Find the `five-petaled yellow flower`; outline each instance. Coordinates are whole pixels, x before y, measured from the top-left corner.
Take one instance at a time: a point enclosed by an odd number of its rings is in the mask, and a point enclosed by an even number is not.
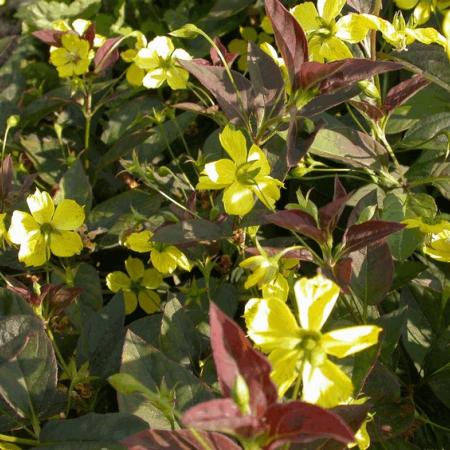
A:
[[[186,88],[189,76],[188,72],[180,66],[177,60],[190,60],[191,56],[183,49],[175,49],[172,40],[165,36],[157,36],[144,48],[139,49],[133,61],[139,69],[144,70],[145,74],[142,79],[142,83],[144,87],[152,89],[160,87],[165,81],[174,90]],[[136,82],[138,77],[136,72]]]
[[[138,253],[145,253],[150,252],[150,259],[154,267],[163,274],[171,274],[179,267],[185,270],[190,271],[192,268],[191,264],[185,254],[173,245],[170,245],[158,242],[153,242],[152,239],[153,233],[147,230],[146,231],[131,233],[125,240],[125,246]]]
[[[225,211],[229,214],[243,216],[250,212],[256,201],[255,195],[268,209],[273,209],[276,201],[280,198],[280,188],[284,183],[269,176],[271,169],[266,156],[258,146],[254,145],[248,150],[244,134],[238,130],[233,130],[230,126],[226,126],[219,136],[221,144],[231,159],[222,159],[206,164],[196,187],[199,190],[219,190],[224,189],[223,201]]]
[[[294,16],[308,35],[308,45],[312,60],[322,62],[326,60],[330,61],[354,57],[346,43],[354,44],[362,41],[367,34],[369,28],[361,26],[359,14],[348,14],[336,20],[346,3],[346,0],[317,0],[317,7],[311,2],[305,2],[294,7],[291,11]]]
[[[49,194],[36,189],[35,193],[27,197],[27,203],[31,213],[14,210],[11,220],[11,225],[8,232],[8,237],[11,242],[20,245],[19,260],[23,262],[28,266],[40,266],[49,260],[51,254],[61,257],[69,257],[81,252],[83,245],[80,235],[75,231],[83,224],[85,217],[84,209],[74,200],[65,199],[55,208],[53,201]]]
[[[138,303],[143,310],[148,314],[158,311],[161,300],[159,295],[153,290],[158,288],[162,282],[163,278],[161,274],[153,268],[145,269],[143,262],[137,258],[129,257],[125,262],[126,274],[120,271],[116,271],[108,274],[106,278],[106,282],[109,289],[113,292],[123,292],[126,314],[130,314],[136,310]]]
[[[335,304],[339,295],[339,286],[319,275],[311,279],[303,278],[297,281],[294,288],[299,316],[300,327],[286,303],[278,299],[252,299],[246,304],[245,317],[249,336],[262,351],[268,354],[273,370],[271,376],[279,390],[279,395],[282,397],[299,376],[303,385],[303,400],[325,407],[332,407],[346,401],[352,396],[353,386],[349,377],[335,364],[329,360],[328,355],[340,358],[353,354],[377,343],[380,328],[370,325],[350,327],[324,333],[320,332]]]
[[[68,32],[61,36],[61,47],[52,47],[50,55],[50,61],[56,68],[60,77],[65,78],[71,77],[75,75],[81,75],[88,72],[90,61],[89,52],[90,54],[90,46],[88,41],[79,37],[76,33]]]

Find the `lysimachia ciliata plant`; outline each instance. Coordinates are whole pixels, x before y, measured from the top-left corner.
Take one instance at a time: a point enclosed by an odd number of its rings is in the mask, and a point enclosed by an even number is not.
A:
[[[201,449],[206,450],[387,449],[448,448],[450,411],[448,352],[450,316],[450,216],[444,211],[450,195],[450,80],[449,75],[450,2],[397,0],[393,2],[342,0],[233,2],[235,12],[223,0],[198,2],[116,1],[114,7],[100,0],[69,2],[43,0],[17,7],[24,34],[0,40],[0,85],[10,84],[0,95],[3,137],[0,173],[0,238],[2,242],[0,305],[0,449]]]

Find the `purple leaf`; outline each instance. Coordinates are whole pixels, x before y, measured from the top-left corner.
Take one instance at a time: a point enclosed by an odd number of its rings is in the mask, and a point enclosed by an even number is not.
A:
[[[271,22],[277,44],[287,68],[293,91],[296,91],[300,86],[301,72],[301,68],[304,62],[308,60],[308,46],[305,34],[298,22],[281,3],[279,0],[265,0],[266,13]]]
[[[297,151],[296,147],[298,127],[297,122],[297,110],[294,105],[290,110],[290,116],[288,132],[287,137],[286,148],[287,146],[286,159],[287,167],[290,168],[296,166],[304,154],[302,155]]]
[[[46,29],[44,30],[39,30],[32,33],[33,36],[45,43],[52,46],[60,47],[61,45],[61,37],[64,33],[64,32],[56,30]]]
[[[416,75],[411,78],[402,82],[390,89],[383,104],[384,110],[388,113],[392,112],[391,111],[404,103],[418,92],[430,84],[430,81],[426,79],[420,75]]]
[[[352,100],[352,101],[348,102],[359,111],[363,113],[367,116],[373,120],[377,121],[384,117],[384,113],[383,110],[378,107],[367,102],[361,102]]]
[[[321,83],[321,92],[331,92],[335,90],[372,77],[372,76],[390,71],[399,70],[403,68],[402,64],[386,61],[374,61],[367,59],[356,58],[340,61],[338,63],[343,63],[340,68],[336,72]]]
[[[12,158],[10,154],[5,156],[3,161],[0,167],[0,199],[6,199],[11,190],[12,186],[13,170],[13,165]]]
[[[325,231],[332,232],[336,227],[340,217],[344,209],[345,205],[351,194],[348,194],[336,175],[334,182],[334,192],[333,201],[324,206],[319,209],[319,218],[320,228]]]
[[[312,61],[304,63],[301,68],[300,78],[300,82],[303,89],[308,89],[325,80],[329,77],[337,72],[341,67],[345,65],[346,60],[337,61],[328,63],[321,63]]]
[[[96,32],[95,25],[96,24],[92,23],[91,24],[86,30],[82,37],[84,39],[88,41],[91,49],[94,47],[94,41]]]
[[[283,210],[267,216],[266,217],[269,222],[284,228],[297,232],[313,239],[317,242],[321,243],[325,241],[325,234],[318,228],[314,219],[312,216],[305,212],[300,210]]]
[[[229,397],[224,399],[215,399],[201,403],[187,410],[183,416],[182,421],[185,426],[208,431],[216,431],[236,435],[250,437],[259,431],[259,420],[256,416],[248,415],[243,415],[234,401]]]
[[[229,52],[218,37],[214,37],[214,42],[219,49],[227,64],[231,66],[236,59],[239,55],[238,54]],[[211,60],[214,66],[223,66],[223,63],[215,47],[211,47],[210,54]]]
[[[305,261],[312,261],[312,256],[309,250],[303,248],[299,249],[294,249],[285,253],[283,257],[288,258],[297,259]],[[262,246],[263,250],[270,256],[273,256],[285,249],[284,247],[280,248],[274,247]],[[260,255],[260,250],[256,247],[247,247],[245,252],[251,255]]]
[[[366,246],[374,244],[384,239],[388,236],[404,228],[404,225],[400,223],[380,220],[372,220],[363,223],[350,226],[346,231],[343,238],[343,254],[347,254],[362,248]]]
[[[240,100],[228,75],[225,68],[199,65],[192,61],[180,60],[180,64],[194,76],[198,79],[200,83],[210,91],[215,97],[222,110],[230,121],[236,125],[241,125],[245,123],[245,116],[251,115],[254,103],[253,98],[251,84],[244,76],[237,72],[232,70],[231,72],[240,95]]]
[[[147,430],[122,440],[121,443],[129,450],[197,450],[202,447],[202,442],[199,441],[195,434],[188,430],[179,430],[175,431],[163,430]],[[201,438],[208,446],[212,450],[242,450],[240,447],[227,437],[218,433],[204,432],[197,432]]]
[[[213,303],[210,304],[211,342],[216,369],[221,389],[225,397],[230,397],[238,375],[242,376],[248,387],[250,395],[250,408],[253,415],[260,416],[264,413],[268,406],[276,402],[278,397],[276,388],[270,378],[271,367],[264,355],[254,349],[239,326]]]
[[[338,285],[339,285],[344,292],[348,293],[348,287],[350,283],[352,275],[352,258],[344,257],[339,260],[334,266],[332,271],[333,277]]]
[[[352,442],[354,438],[353,432],[339,416],[318,406],[298,401],[293,401],[285,404],[275,404],[270,407],[266,414],[265,418],[269,428],[269,436],[274,437],[273,441],[266,448],[270,450],[278,448],[283,444],[289,442],[305,443],[324,438],[332,438],[341,442],[346,443]]]
[[[111,67],[119,58],[119,53],[117,48],[119,44],[123,39],[123,37],[115,37],[106,40],[104,44],[97,50],[94,60],[95,69],[95,73],[99,73]]]

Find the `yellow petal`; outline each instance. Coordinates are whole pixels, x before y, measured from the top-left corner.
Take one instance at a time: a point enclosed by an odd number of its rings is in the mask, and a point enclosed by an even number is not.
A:
[[[70,62],[71,61],[70,56],[70,54],[66,49],[62,48],[56,48],[55,50],[51,51],[50,56],[50,62],[54,65],[58,67],[66,64]]]
[[[352,43],[358,43],[364,40],[370,30],[370,29],[367,25],[367,21],[358,14],[348,14],[338,20],[335,26],[336,30],[335,34],[336,38],[341,39],[347,42]]]
[[[223,197],[224,208],[227,213],[231,215],[236,215],[243,216],[250,212],[254,205],[255,201],[252,189],[248,187],[237,182],[235,182],[225,189]]]
[[[148,314],[151,314],[157,311],[159,311],[159,307],[161,302],[160,296],[156,293],[150,290],[143,290],[138,292],[138,299],[140,307]]]
[[[74,73],[77,75],[81,75],[88,72],[89,70],[89,60],[86,58],[82,58],[84,59],[80,59],[74,66]]]
[[[302,400],[322,407],[329,408],[336,406],[341,403],[346,402],[353,392],[353,386],[350,379],[340,368],[327,359],[322,365],[318,366],[312,367],[308,361],[304,362],[302,379],[303,383],[303,395]]]
[[[280,184],[279,180],[274,179],[268,175],[264,177],[256,179],[256,184],[253,188],[253,191],[257,196],[262,203],[269,209],[273,210],[275,206],[276,201],[280,198]]]
[[[157,55],[163,59],[169,58],[175,49],[171,39],[165,36],[157,36],[151,41],[150,41],[147,47],[151,52],[155,52]]]
[[[41,234],[37,234],[35,238],[22,243],[19,250],[18,259],[26,265],[29,266],[40,266],[46,263],[50,257],[50,253],[47,246],[46,242],[44,238]]]
[[[170,274],[176,270],[177,266],[177,262],[171,253],[164,250],[160,251],[153,249],[151,253],[151,261],[153,265],[160,273],[165,274]]]
[[[311,61],[321,62],[322,63],[324,62],[324,58],[321,53],[322,42],[322,38],[319,36],[313,35],[311,39],[310,39],[308,43],[309,55]]]
[[[231,158],[238,166],[247,162],[247,143],[244,134],[238,130],[234,130],[231,126],[227,125],[219,135],[219,139],[222,146]]]
[[[278,274],[277,278],[273,281],[269,283],[263,285],[262,289],[263,297],[268,299],[272,298],[276,298],[286,303],[289,293],[289,286],[288,282],[284,276],[280,274]]]
[[[131,233],[126,239],[124,244],[128,248],[134,251],[139,253],[143,253],[151,251],[153,247],[151,243],[151,239],[154,234],[147,230],[146,231]]]
[[[245,41],[241,39],[232,39],[228,45],[228,49],[230,52],[242,55],[247,53],[247,49],[248,43]]]
[[[174,246],[169,246],[165,249],[165,253],[170,254],[174,259],[179,267],[189,272],[192,268],[191,264],[185,254],[176,247]]]
[[[244,316],[246,323],[248,335],[261,350],[267,353],[280,348],[292,350],[300,343],[300,330],[291,311],[285,303],[277,299],[252,299],[247,302],[245,309]]]
[[[182,89],[186,89],[189,76],[189,72],[179,67],[173,66],[167,70],[165,75],[169,86],[171,88],[174,90]]]
[[[128,49],[120,54],[121,57],[125,62],[129,63],[133,62],[134,59],[137,55],[137,50],[135,49]]]
[[[312,278],[302,278],[295,283],[294,288],[299,315],[300,324],[305,329],[309,330],[320,331],[330,314],[339,296],[339,287],[330,280],[319,274]]]
[[[66,33],[61,36],[61,42],[62,46],[72,53],[77,53],[82,46],[82,41],[78,35],[71,33]]]
[[[40,224],[50,223],[54,213],[54,204],[52,199],[48,193],[44,191],[42,192],[36,189],[35,193],[27,197],[27,203],[31,213],[36,222]]]
[[[403,9],[411,9],[415,7],[418,2],[418,0],[394,0],[396,5],[400,8]]]
[[[188,52],[183,49],[175,49],[172,54],[172,56],[171,54],[172,60],[191,60],[192,58],[192,57]]]
[[[126,78],[129,83],[133,86],[141,86],[145,75],[145,71],[137,66],[136,64],[131,64],[128,68],[126,72]]]
[[[271,378],[277,387],[279,397],[282,398],[286,392],[299,376],[298,369],[297,369],[301,356],[296,349],[291,350],[277,349],[270,353],[268,358],[272,366]]]
[[[296,19],[304,30],[307,33],[311,32],[320,28],[319,14],[313,2],[306,2],[298,5],[291,9],[291,12]]]
[[[406,28],[406,34],[407,36],[414,39],[427,45],[434,43],[437,43],[445,48],[447,40],[435,29],[430,27],[428,28],[420,28],[414,29]]]
[[[147,70],[153,70],[159,67],[160,62],[157,54],[153,51],[147,48],[143,48],[138,51],[136,57],[135,55],[134,61],[139,68]]]
[[[416,25],[420,25],[426,23],[430,18],[432,11],[431,4],[429,0],[421,0],[418,4],[414,10],[413,15],[414,16]]]
[[[347,356],[358,352],[378,343],[378,337],[382,329],[376,326],[367,325],[365,326],[357,326],[340,329],[329,332],[322,336],[322,345],[327,354],[330,354],[339,358],[343,358]]]
[[[134,281],[139,279],[143,277],[144,273],[144,264],[141,260],[137,258],[129,257],[125,262],[125,267],[127,272],[130,277],[130,279]]]
[[[250,149],[248,153],[247,162],[255,161],[255,165],[252,165],[252,169],[259,168],[258,176],[262,176],[269,175],[271,170],[269,163],[266,156],[262,150],[257,146],[253,144]]]
[[[157,68],[148,72],[144,77],[142,82],[143,86],[149,89],[155,89],[161,86],[166,80],[166,71],[161,68]]]
[[[432,234],[428,241],[426,241],[423,247],[424,253],[436,260],[444,262],[450,262],[450,230],[444,230],[436,234]]]
[[[78,229],[84,223],[85,217],[84,209],[74,200],[65,199],[57,206],[51,223],[56,229],[69,231]]]
[[[75,67],[73,63],[67,63],[69,64],[62,65],[57,67],[58,74],[60,78],[66,78],[70,77],[74,75],[74,69]]]
[[[155,289],[159,287],[162,282],[163,278],[161,273],[158,271],[152,268],[144,270],[144,274],[141,282],[142,283],[140,284],[148,289]]]
[[[223,188],[231,184],[235,181],[236,177],[236,166],[234,162],[228,159],[220,159],[220,160],[206,164],[202,173],[208,177],[211,182],[218,186],[216,188]]]
[[[56,256],[63,257],[70,257],[80,253],[83,248],[83,244],[80,236],[77,232],[71,231],[59,231],[55,232],[51,232],[50,237],[50,249],[52,253]]]
[[[346,4],[346,0],[317,0],[317,9],[321,18],[325,20],[326,23],[331,23],[340,13],[342,9]]]
[[[125,314],[128,315],[132,313],[136,310],[138,302],[138,301],[137,297],[135,293],[131,291],[125,291],[123,293],[125,312]]]
[[[32,216],[28,213],[20,211],[14,211],[11,219],[11,223],[10,227],[8,231],[8,237],[11,242],[15,244],[21,244],[31,239],[38,234],[40,234],[40,229],[39,225]]]
[[[119,271],[115,271],[108,274],[106,278],[106,282],[107,286],[111,291],[115,293],[124,290],[128,290],[131,285],[131,281],[129,277],[123,272]]]
[[[320,49],[320,53],[323,58],[329,61],[342,60],[340,59],[352,58],[353,56],[346,44],[336,37],[331,37],[324,40]]]

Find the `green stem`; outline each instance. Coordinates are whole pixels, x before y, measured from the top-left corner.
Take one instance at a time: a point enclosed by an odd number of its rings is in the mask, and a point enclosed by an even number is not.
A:
[[[41,443],[37,440],[22,438],[1,434],[0,435],[0,441],[18,444],[21,444],[29,446],[36,446],[40,444]]]
[[[66,374],[69,374],[69,371],[61,352],[56,342],[55,338],[51,329],[49,325],[46,328],[47,334],[52,343],[55,353],[56,356],[60,365]]]

